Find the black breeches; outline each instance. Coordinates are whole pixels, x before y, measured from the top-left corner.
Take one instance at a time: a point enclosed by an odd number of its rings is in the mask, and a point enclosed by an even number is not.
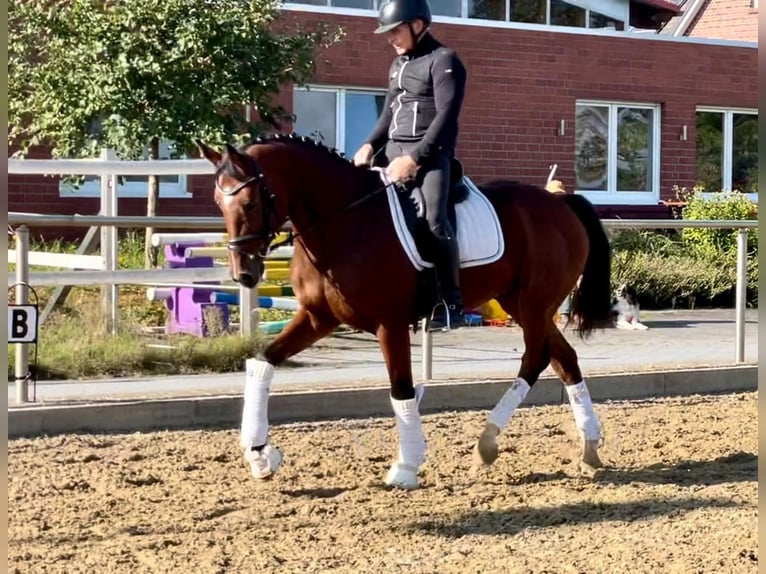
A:
[[[448,154],[441,153],[420,167],[416,178],[415,185],[421,188],[425,203],[425,216],[430,230],[437,239],[451,239],[456,236],[448,219],[448,202],[450,175],[450,160]],[[412,144],[388,141],[385,152],[389,163],[396,157],[406,154],[416,143]]]

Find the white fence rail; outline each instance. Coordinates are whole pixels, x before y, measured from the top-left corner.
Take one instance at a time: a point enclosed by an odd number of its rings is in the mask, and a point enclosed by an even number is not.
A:
[[[225,267],[196,269],[101,271],[80,271],[41,273],[29,273],[28,242],[28,230],[25,226],[18,230],[16,249],[17,274],[14,280],[9,276],[8,285],[18,282],[28,283],[33,286],[52,285],[105,285],[128,284],[157,285],[168,282],[222,280],[229,278],[229,270]],[[747,282],[747,229],[757,228],[757,221],[617,220],[602,220],[606,228],[634,229],[687,228],[738,229],[737,257],[735,362],[744,363],[746,290]],[[26,378],[28,371],[28,350],[24,344],[17,344],[16,356],[17,401],[26,402]],[[432,340],[429,332],[423,328],[422,359],[422,379],[430,380],[432,372]],[[130,227],[135,226],[135,218],[109,217],[109,224]],[[29,214],[17,214],[12,212],[8,215],[10,225],[29,221]],[[16,287],[16,303],[22,304],[27,302],[26,288]],[[186,229],[195,229],[193,218],[178,218]],[[56,225],[57,216],[50,216],[47,225]]]
[[[102,176],[125,175],[210,175],[214,173],[214,167],[209,161],[200,159],[194,160],[156,160],[130,161],[99,159],[8,159],[8,173],[35,175],[98,175]]]
[[[55,267],[74,269],[82,269],[99,270],[103,269],[103,260],[101,256],[73,254],[65,253],[54,253],[30,251],[27,258],[28,265]],[[16,252],[12,250],[8,250],[8,263],[16,263]]]
[[[185,282],[190,283],[198,281],[223,281],[230,280],[230,272],[226,266],[207,268],[151,269],[107,271],[66,271],[44,272],[30,272],[27,283],[33,287],[48,286],[81,286],[104,285],[153,285],[157,283]],[[9,287],[15,283],[15,279],[9,277],[8,282]]]
[[[159,285],[170,282],[219,280],[228,278],[228,270],[224,267],[203,269],[141,270],[117,271],[117,228],[152,228],[183,229],[189,231],[224,229],[224,220],[219,217],[181,217],[177,216],[137,217],[117,215],[116,175],[138,175],[213,174],[213,166],[205,160],[119,161],[107,159],[110,155],[106,152],[101,160],[8,160],[8,172],[12,174],[34,174],[101,175],[101,215],[74,215],[68,216],[13,212],[8,213],[9,224],[22,226],[17,237],[15,260],[17,264],[15,281],[9,278],[9,286],[15,282],[30,283],[34,286],[45,285],[109,285],[126,284]],[[99,226],[102,230],[101,250],[104,267],[102,271],[81,271],[29,274],[29,239],[27,226],[38,227],[54,226],[61,227]],[[737,252],[736,319],[735,362],[744,363],[744,337],[747,275],[747,229],[758,228],[758,222],[734,220],[716,221],[660,220],[647,219],[602,220],[605,227],[611,229],[683,229],[687,228],[738,229]],[[15,369],[18,403],[27,402],[28,347],[24,344],[17,344]],[[430,334],[423,329],[422,379],[430,380],[432,372],[432,343]],[[112,327],[116,328],[116,291],[106,291],[105,309],[111,305]],[[27,288],[16,286],[16,303],[25,304],[28,297]],[[251,293],[244,293],[241,304],[251,307]]]

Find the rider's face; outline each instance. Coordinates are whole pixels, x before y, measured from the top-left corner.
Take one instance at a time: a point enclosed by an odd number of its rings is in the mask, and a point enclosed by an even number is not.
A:
[[[393,46],[398,56],[408,53],[415,48],[415,38],[423,31],[424,25],[421,20],[417,20],[411,23],[413,33],[411,33],[410,28],[406,22],[400,25],[388,32],[387,38],[389,43]]]

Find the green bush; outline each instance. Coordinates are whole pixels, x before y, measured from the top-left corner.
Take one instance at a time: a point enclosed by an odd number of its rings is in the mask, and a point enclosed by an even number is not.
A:
[[[625,229],[613,232],[610,242],[614,252],[640,252],[663,257],[683,255],[684,249],[676,230],[662,231]]]
[[[717,264],[701,258],[680,255],[658,256],[647,251],[615,251],[612,263],[612,283],[614,287],[627,284],[635,291],[642,308],[663,308],[685,306],[711,305],[717,302],[724,303],[721,296],[731,292],[735,283],[735,273],[733,267]]]
[[[621,230],[613,234],[611,241],[614,254],[612,269],[612,283],[614,287],[627,284],[635,290],[642,307],[657,308],[676,307],[680,305],[695,306],[732,306],[735,300],[737,231],[729,229],[685,229],[680,231]],[[677,190],[677,196],[688,203],[681,213],[686,220],[749,220],[757,218],[757,206],[741,193],[718,193],[704,199],[696,188],[690,191],[683,189]],[[757,306],[758,294],[757,230],[748,230],[748,264],[747,303]]]
[[[757,205],[745,195],[737,192],[728,192],[714,193],[709,197],[702,197],[698,190],[694,190],[686,196],[687,205],[682,209],[682,218],[686,220],[752,220],[757,219]],[[682,239],[684,243],[691,251],[704,257],[727,257],[736,258],[738,230],[734,229],[702,229],[696,228],[682,230]],[[757,258],[758,241],[757,229],[750,229],[748,233],[748,254]]]

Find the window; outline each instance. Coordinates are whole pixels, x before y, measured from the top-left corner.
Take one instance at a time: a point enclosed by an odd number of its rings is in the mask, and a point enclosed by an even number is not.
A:
[[[730,191],[735,190],[751,194],[757,194],[758,165],[758,113],[754,110],[730,110],[711,108],[698,108],[696,116],[696,183],[704,187],[706,192]]]
[[[59,185],[59,197],[100,197],[100,176],[94,175],[87,175],[81,186],[77,187],[63,181]],[[159,177],[160,183],[159,198],[170,197],[180,198],[193,196],[187,192],[187,175],[164,175]],[[124,176],[119,178],[118,197],[130,197],[143,198],[147,197],[148,181],[148,176]],[[164,141],[160,143],[160,159],[181,159],[174,153],[174,145],[170,142]]]
[[[429,2],[433,15],[438,16],[461,17],[462,0],[431,0]]]
[[[296,117],[293,129],[296,133],[317,139],[329,147],[333,147],[348,155],[353,154],[368,136],[381,113],[385,98],[385,92],[359,89],[317,87],[301,88],[295,87],[293,98],[293,112]]]
[[[562,0],[550,0],[550,25],[567,26],[585,28],[587,20],[586,15],[586,10],[568,3]]]
[[[350,8],[368,10],[377,10],[379,6],[379,0],[289,0],[292,2],[298,4],[307,4],[317,6],[327,6],[345,8]]]
[[[622,23],[596,12],[579,7],[563,0],[467,0],[467,10],[468,18],[535,24],[578,27],[585,28],[605,28],[609,27],[621,29]],[[459,12],[453,15],[459,16]],[[447,0],[438,0],[444,2]]]
[[[627,2],[623,19],[608,16],[563,0],[430,0],[431,12],[437,16],[544,25],[566,26],[583,28],[624,30],[624,22],[628,17]],[[306,5],[376,11],[382,0],[288,0],[288,6]]]
[[[467,0],[467,5],[468,17],[474,19],[505,21],[508,19],[506,15],[506,0]]]
[[[575,189],[595,203],[632,204],[655,203],[659,198],[659,107],[655,105],[626,103],[578,102],[576,108],[575,143]]]
[[[543,24],[547,23],[548,5],[548,0],[509,0],[509,21],[528,23]]]

